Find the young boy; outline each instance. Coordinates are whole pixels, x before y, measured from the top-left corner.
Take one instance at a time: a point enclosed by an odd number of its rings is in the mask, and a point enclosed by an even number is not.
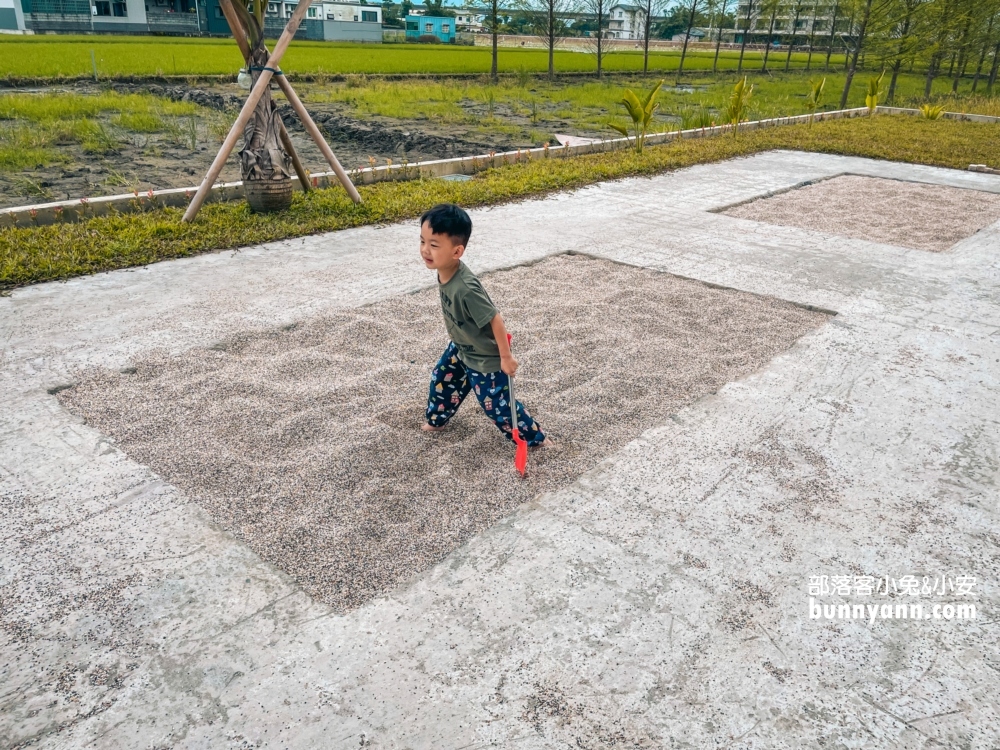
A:
[[[479,280],[461,260],[472,231],[472,221],[463,209],[453,204],[439,204],[421,216],[420,253],[426,267],[437,271],[440,298],[446,326],[451,341],[432,372],[424,431],[441,431],[454,415],[469,391],[473,390],[485,413],[508,438],[512,441],[508,378],[515,375],[518,365],[510,350],[504,322]],[[549,445],[549,441],[519,401],[516,405],[519,433],[529,446]]]

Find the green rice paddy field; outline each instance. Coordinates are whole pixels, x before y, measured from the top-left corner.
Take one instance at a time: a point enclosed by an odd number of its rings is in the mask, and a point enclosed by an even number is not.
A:
[[[0,80],[86,77],[92,75],[91,50],[96,59],[99,76],[108,77],[235,74],[243,62],[233,41],[222,39],[167,38],[115,36],[37,36],[0,39]],[[479,74],[489,72],[491,55],[490,48],[446,45],[388,44],[375,45],[298,41],[292,43],[281,64],[290,73],[309,74]],[[547,53],[544,49],[499,48],[499,66],[503,73],[547,71]],[[596,71],[596,57],[588,53],[560,50],[555,53],[556,72],[583,73]],[[608,72],[641,72],[643,61],[641,52],[632,49],[613,52],[605,56],[604,67]],[[681,52],[670,50],[650,53],[650,67],[660,71],[677,70]],[[685,70],[711,70],[714,51],[689,51],[685,64]],[[720,69],[736,70],[739,52],[723,51],[720,56]],[[748,50],[744,63],[751,68],[760,66],[761,52]],[[772,55],[772,69],[783,69],[786,52]],[[791,67],[805,68],[806,54],[794,53]],[[814,65],[826,58],[824,53],[813,56]],[[843,63],[843,56],[834,56],[834,62]]]
[[[389,80],[374,77],[306,86],[304,97],[309,102],[335,102],[347,106],[350,114],[361,119],[376,116],[405,120],[432,120],[438,123],[468,123],[478,120],[486,126],[497,124],[483,110],[490,106],[505,107],[503,113],[528,118],[532,126],[554,120],[568,122],[575,128],[602,129],[610,134],[609,122],[625,123],[620,103],[624,89],[647,90],[656,79],[618,74],[601,81],[581,79],[551,83],[542,77],[520,82],[515,75],[503,77],[498,85],[480,81],[437,82],[431,79]],[[720,122],[737,78],[731,70],[718,76],[695,72],[679,88],[668,78],[658,97],[660,106],[654,118],[654,130],[700,127]],[[748,119],[808,114],[806,100],[811,80],[826,77],[827,83],[818,111],[838,109],[846,75],[841,70],[761,74],[759,69],[748,71],[748,79],[755,87],[749,106]],[[1000,99],[984,95],[985,88],[981,84],[977,95],[971,94],[971,81],[962,81],[957,94],[953,94],[951,79],[937,79],[930,98],[950,111],[1000,116]],[[924,77],[912,74],[901,74],[897,83],[895,105],[913,108],[923,102]],[[848,107],[864,107],[869,71],[857,75],[848,98]],[[478,103],[478,115],[469,104]]]

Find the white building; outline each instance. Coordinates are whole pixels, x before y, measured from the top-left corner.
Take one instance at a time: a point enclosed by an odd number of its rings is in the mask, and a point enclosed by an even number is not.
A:
[[[850,14],[846,3],[836,3],[831,0],[806,0],[801,3],[788,1],[777,4],[774,19],[773,37],[782,39],[783,43],[804,44],[812,37],[849,34]],[[733,34],[739,40],[747,27],[749,10],[749,35],[753,41],[763,42],[771,27],[771,12],[764,8],[761,0],[739,0],[736,12],[736,30],[724,29],[722,34]],[[833,28],[834,17],[837,24]]]
[[[485,19],[485,14],[468,9],[464,8],[460,9],[456,9],[456,31],[479,32],[483,30]]]
[[[307,10],[307,19],[351,22],[368,22],[382,24],[382,9],[380,5],[345,2],[330,2],[314,1]],[[296,6],[295,2],[279,2],[269,1],[267,7],[267,14],[274,16],[281,14],[284,18],[290,18]]]
[[[607,38],[634,40],[644,38],[645,26],[645,10],[638,6],[626,4],[616,4],[610,8]]]

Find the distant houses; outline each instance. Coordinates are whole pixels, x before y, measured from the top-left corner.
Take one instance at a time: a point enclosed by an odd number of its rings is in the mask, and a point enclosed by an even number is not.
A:
[[[20,29],[41,33],[98,33],[200,35],[229,35],[230,31],[218,0],[83,0],[13,0],[22,9]],[[343,0],[336,2],[317,0],[311,5],[296,37],[315,40],[381,42],[382,9],[381,5]],[[265,9],[265,30],[270,37],[279,34],[297,4],[283,0],[268,0]],[[11,0],[0,0],[0,23],[4,21],[3,4]]]
[[[704,40],[707,33],[697,28],[692,28],[688,40],[690,42],[699,42]],[[670,41],[679,42],[684,42],[687,35],[684,32],[673,35]]]
[[[218,0],[0,0],[0,31],[47,33],[98,33],[229,36],[229,29]],[[313,0],[295,38],[334,41],[382,42],[382,28],[405,29],[405,40],[416,41],[432,36],[445,43],[454,43],[458,33],[481,33],[488,30],[488,16],[483,7],[444,6],[448,13],[429,17],[427,6],[409,2],[378,4],[364,0]],[[646,21],[642,6],[619,2],[609,9],[604,36],[611,39],[636,40],[644,38]],[[295,0],[265,0],[265,33],[272,38],[280,34],[296,6]],[[513,5],[500,10],[504,33],[524,33],[525,8]],[[593,35],[593,15],[583,8],[556,14],[571,27],[581,22],[584,29],[572,36]],[[692,40],[704,33],[693,30]]]

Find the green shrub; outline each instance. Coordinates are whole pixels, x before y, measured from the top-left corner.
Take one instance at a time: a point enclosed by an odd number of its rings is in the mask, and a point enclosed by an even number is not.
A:
[[[944,105],[934,105],[927,103],[920,106],[919,110],[922,118],[929,120],[936,120],[940,118],[944,111]]]

